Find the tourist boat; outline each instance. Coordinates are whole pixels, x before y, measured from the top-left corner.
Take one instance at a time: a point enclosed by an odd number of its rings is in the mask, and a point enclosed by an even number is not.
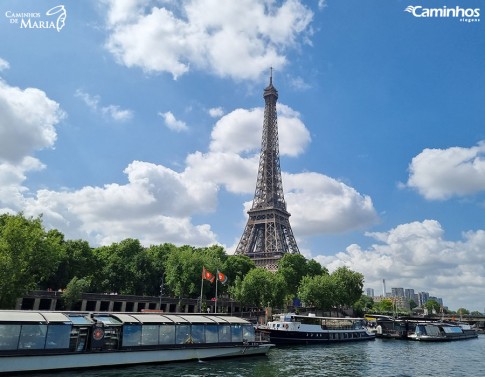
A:
[[[266,326],[259,327],[258,330],[269,337],[270,342],[276,344],[312,344],[371,340],[375,339],[375,334],[368,331],[365,325],[365,320],[361,318],[335,317],[321,317],[310,314],[306,316],[291,313],[287,314],[276,315],[273,321],[268,322]]]
[[[23,311],[0,311],[0,374],[19,372],[41,371],[93,367],[102,367],[133,364],[166,362],[254,355],[265,355],[273,344],[256,341],[254,328],[251,323],[241,318],[219,315],[144,313],[90,313]]]
[[[404,317],[395,319],[391,317],[382,317],[377,319],[376,336],[380,338],[385,338],[409,340],[424,341],[451,341],[469,339],[478,337],[478,332],[469,325],[464,323],[450,322],[431,320],[427,320],[420,318],[408,318]]]

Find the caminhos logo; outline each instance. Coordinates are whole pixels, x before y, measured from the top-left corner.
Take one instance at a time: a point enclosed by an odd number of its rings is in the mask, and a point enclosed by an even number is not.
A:
[[[410,13],[415,17],[422,18],[459,18],[463,22],[479,22],[480,12],[480,8],[463,8],[459,6],[449,8],[445,6],[438,8],[426,8],[422,6],[418,5],[419,6],[408,5],[404,11]]]

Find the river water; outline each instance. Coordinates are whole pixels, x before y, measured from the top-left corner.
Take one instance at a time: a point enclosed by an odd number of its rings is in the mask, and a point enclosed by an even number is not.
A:
[[[436,376],[456,377],[460,376],[485,376],[485,335],[480,335],[478,339],[441,343],[430,343],[394,340],[380,340],[329,345],[280,347],[271,349],[267,356],[198,362],[197,361],[171,364],[124,367],[109,369],[54,373],[48,375],[58,377],[78,376],[83,377],[213,377],[289,377],[300,376],[365,377],[369,376],[384,377],[413,377]]]

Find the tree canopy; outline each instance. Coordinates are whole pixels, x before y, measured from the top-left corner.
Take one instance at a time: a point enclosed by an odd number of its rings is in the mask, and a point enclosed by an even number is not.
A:
[[[43,228],[41,217],[27,218],[21,213],[16,215],[6,214],[0,215],[0,308],[13,308],[17,298],[34,289],[64,290],[63,297],[66,307],[72,306],[82,292],[115,293],[134,295],[159,295],[162,287],[164,295],[175,297],[198,298],[202,290],[203,297],[209,299],[215,296],[215,284],[202,279],[203,267],[215,276],[218,270],[227,277],[226,284],[218,284],[218,295],[227,295],[249,306],[264,306],[283,307],[292,302],[293,297],[299,297],[305,304],[324,309],[334,306],[353,305],[362,295],[363,276],[344,267],[338,269],[331,274],[315,260],[308,260],[300,254],[287,254],[280,260],[277,273],[255,267],[254,262],[246,256],[226,254],[224,248],[218,245],[198,248],[187,245],[178,246],[168,243],[144,247],[139,240],[130,238],[104,246],[93,248],[85,240],[65,240],[64,235],[55,229],[47,231]]]

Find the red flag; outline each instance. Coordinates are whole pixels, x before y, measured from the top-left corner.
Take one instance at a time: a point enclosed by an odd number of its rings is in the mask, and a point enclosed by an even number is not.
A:
[[[225,284],[227,281],[228,280],[227,276],[218,270],[217,271],[217,276],[219,281],[223,284]]]
[[[204,267],[203,268],[202,275],[202,279],[208,280],[212,283],[214,282],[215,278],[215,276]]]

